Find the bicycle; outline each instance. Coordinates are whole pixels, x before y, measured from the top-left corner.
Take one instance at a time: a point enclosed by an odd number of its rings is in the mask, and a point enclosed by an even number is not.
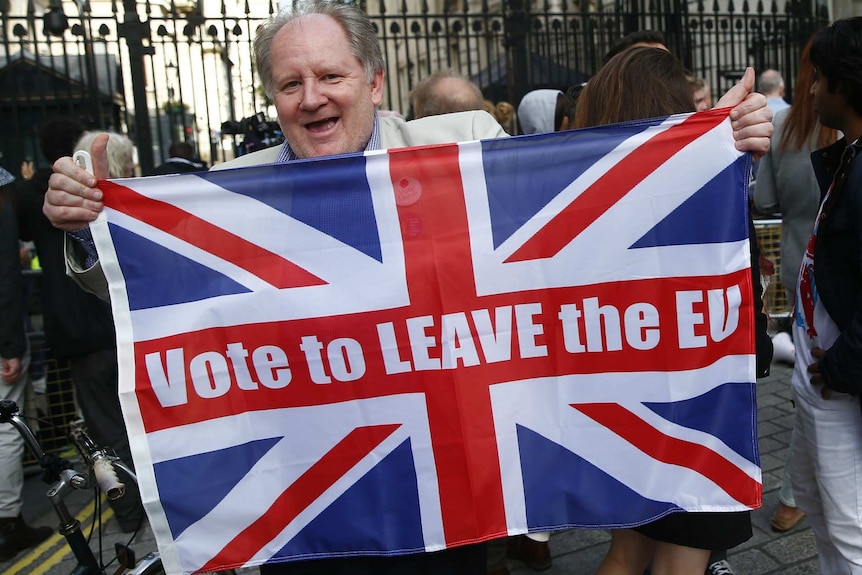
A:
[[[82,531],[80,521],[68,511],[64,498],[74,489],[89,489],[93,487],[93,481],[108,498],[113,500],[123,496],[126,486],[118,480],[115,468],[123,469],[137,484],[137,478],[130,468],[117,457],[106,450],[97,446],[81,426],[70,430],[70,436],[87,467],[87,473],[83,474],[75,470],[68,459],[45,452],[31,429],[19,412],[17,404],[10,400],[1,400],[0,405],[0,423],[8,423],[14,426],[19,433],[45,473],[43,479],[51,484],[47,495],[60,521],[58,531],[66,540],[78,564],[70,575],[104,575],[106,567],[97,559]],[[135,561],[134,554],[127,546],[117,545],[117,557],[120,567],[111,575],[163,575],[165,571],[158,552],[149,553],[139,561]]]

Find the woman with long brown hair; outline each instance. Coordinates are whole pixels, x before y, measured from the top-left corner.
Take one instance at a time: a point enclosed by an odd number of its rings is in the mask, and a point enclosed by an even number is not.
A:
[[[645,525],[630,529],[613,529],[610,548],[596,575],[640,575],[651,564],[652,575],[688,575],[705,573],[712,550],[728,549],[749,539],[752,535],[750,512],[686,512],[672,513]],[[677,58],[665,50],[635,46],[615,56],[589,81],[580,96],[575,117],[575,127],[581,128],[651,118],[695,111],[694,98],[683,67]],[[752,268],[758,355],[757,375],[767,375],[772,349],[766,330],[767,317],[761,311],[761,293],[757,263],[759,255],[756,242],[752,242]],[[749,222],[749,234],[753,233],[753,225]]]
[[[580,94],[575,112],[575,128],[581,128],[695,111],[693,100],[684,69],[678,59],[668,51],[650,47],[635,46],[616,55],[589,81]]]

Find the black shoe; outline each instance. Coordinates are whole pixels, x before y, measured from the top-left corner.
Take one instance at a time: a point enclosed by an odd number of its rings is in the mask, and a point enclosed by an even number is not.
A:
[[[49,527],[38,527],[34,528],[27,525],[19,513],[18,517],[10,518],[0,518],[0,561],[5,561],[11,559],[22,550],[33,547],[50,537],[54,530]]]

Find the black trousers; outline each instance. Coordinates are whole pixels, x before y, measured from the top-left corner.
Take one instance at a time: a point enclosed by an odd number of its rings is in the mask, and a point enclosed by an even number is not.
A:
[[[422,553],[392,557],[379,557],[369,556],[342,558],[308,560],[260,566],[261,575],[484,575],[486,571],[486,551],[484,543],[480,543],[453,548],[431,553]]]
[[[70,360],[70,371],[78,402],[86,424],[88,433],[98,446],[112,448],[125,464],[133,468],[129,442],[118,398],[118,366],[116,349],[111,348],[91,352]],[[123,530],[136,527],[143,515],[139,492],[133,481],[122,472],[118,472],[118,478],[126,484],[126,493],[122,498],[109,502]]]

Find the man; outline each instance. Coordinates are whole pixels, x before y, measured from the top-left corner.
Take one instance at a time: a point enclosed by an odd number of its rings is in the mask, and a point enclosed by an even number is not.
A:
[[[372,24],[364,14],[351,5],[315,1],[297,6],[292,13],[280,14],[260,30],[255,41],[256,59],[266,95],[274,102],[285,138],[284,145],[248,154],[216,167],[221,169],[371,150],[502,137],[506,134],[494,118],[482,111],[428,117],[409,122],[393,117],[379,117],[375,110],[383,98],[384,62]],[[95,188],[96,179],[67,158],[57,161],[43,210],[57,227],[74,232],[79,241],[66,242],[69,268],[88,288],[106,296],[105,279],[88,243],[88,223],[96,218],[102,207],[102,192]],[[279,568],[299,573],[353,574],[400,573],[483,574],[485,570],[484,545],[470,545],[445,551],[390,558],[370,557],[305,561]],[[738,148],[761,154],[767,151],[772,130],[771,115],[761,94],[749,94],[754,82],[754,70],[749,70],[743,82],[727,93],[721,104],[736,107],[732,114]],[[93,145],[94,175],[101,179],[107,174],[103,138]],[[280,567],[264,567],[267,572]]]
[[[696,111],[704,111],[712,108],[712,99],[711,88],[704,78],[693,76],[689,76],[689,83],[692,90],[693,97]]]
[[[759,76],[757,84],[759,92],[767,98],[767,106],[771,109],[774,114],[783,109],[789,108],[791,106],[784,100],[785,86],[782,75],[777,70],[771,69],[767,69]]]
[[[409,100],[416,119],[429,116],[460,112],[479,110],[483,109],[484,99],[480,89],[467,78],[450,69],[445,69],[437,71],[420,81],[409,94]]]
[[[170,157],[163,163],[154,170],[153,175],[160,175],[178,173],[187,173],[198,172],[207,170],[207,165],[203,162],[196,158],[193,146],[187,142],[183,141],[176,141],[171,143],[169,150]]]
[[[17,217],[21,239],[34,242],[42,269],[41,296],[46,341],[54,358],[68,361],[77,401],[91,435],[100,446],[111,447],[126,464],[132,464],[131,452],[117,393],[119,378],[114,324],[110,307],[106,302],[82,290],[65,274],[64,240],[65,234],[51,225],[41,210],[51,173],[51,168],[39,168],[31,179],[21,184],[16,191]],[[60,117],[47,120],[39,129],[39,145],[43,156],[50,162],[72,153],[84,133],[83,126],[74,119]],[[122,531],[131,533],[138,529],[144,515],[137,488],[129,478],[124,478],[120,477],[128,486],[124,497],[109,502]],[[111,155],[128,171],[132,157],[131,141],[125,145],[114,146],[128,153]],[[113,172],[119,176],[128,176],[129,172]]]
[[[793,326],[796,360],[791,382],[797,407],[791,459],[791,479],[797,506],[808,515],[814,533],[821,570],[824,574],[862,574],[862,509],[858,503],[862,487],[862,414],[859,397],[862,392],[862,160],[858,158],[862,143],[862,17],[840,20],[815,35],[809,54],[816,73],[811,89],[820,123],[843,133],[844,139],[811,155],[823,199],[813,234],[802,260],[796,294],[796,318]]]
[[[0,167],[0,399],[14,401],[23,409],[26,388],[28,381],[29,354],[25,332],[20,269],[19,242],[13,206],[4,193],[3,188],[15,179],[8,171]],[[12,425],[2,424],[0,428],[0,562],[12,559],[19,551],[36,546],[50,536],[53,531],[48,527],[31,527],[24,522],[21,514],[24,479],[22,458],[24,450],[24,441]]]

